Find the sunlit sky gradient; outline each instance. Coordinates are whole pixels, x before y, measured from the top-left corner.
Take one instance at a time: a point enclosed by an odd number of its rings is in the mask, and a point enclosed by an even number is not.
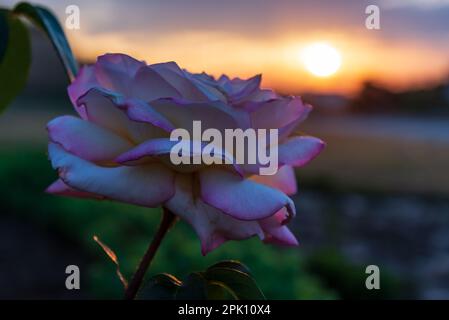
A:
[[[79,5],[81,12],[81,30],[65,30],[78,58],[92,60],[98,55],[108,52],[123,52],[152,63],[174,60],[183,67],[196,72],[206,71],[215,75],[226,73],[232,76],[248,77],[254,74],[263,73],[263,86],[272,87],[287,93],[296,93],[308,91],[350,94],[355,93],[364,79],[372,79],[396,89],[437,81],[449,74],[449,0],[391,0],[369,1],[360,0],[320,1],[285,0],[279,1],[249,0],[228,0],[224,1],[204,0],[127,0],[43,0],[34,2],[47,5],[65,22],[65,6],[72,4]],[[324,41],[340,51],[343,63],[337,73],[327,78],[319,78],[307,71],[300,59],[300,50],[311,43]],[[381,9],[381,30],[369,30],[365,28],[365,6],[376,3]],[[9,7],[18,1],[2,0]]]

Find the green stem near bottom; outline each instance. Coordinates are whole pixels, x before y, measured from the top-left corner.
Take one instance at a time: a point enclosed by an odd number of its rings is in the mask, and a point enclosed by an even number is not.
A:
[[[144,256],[142,258],[137,269],[130,282],[125,292],[124,299],[127,300],[131,300],[135,299],[136,295],[142,284],[145,274],[153,259],[163,239],[167,232],[176,221],[176,216],[170,211],[163,207],[163,213],[162,220],[158,229]]]

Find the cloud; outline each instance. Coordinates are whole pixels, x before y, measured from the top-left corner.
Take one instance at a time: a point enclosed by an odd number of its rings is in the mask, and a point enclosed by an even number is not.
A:
[[[381,2],[382,7],[386,9],[407,8],[413,7],[411,8],[426,9],[438,9],[442,7],[446,7],[449,6],[449,0],[385,0]]]
[[[80,6],[81,20],[81,31],[67,30],[67,34],[77,54],[88,60],[104,52],[124,52],[155,61],[174,59],[198,71],[205,69],[215,72],[232,71],[244,76],[254,72],[268,73],[266,79],[276,84],[288,80],[294,85],[299,85],[291,80],[298,76],[298,69],[295,63],[296,46],[312,41],[329,40],[351,57],[345,70],[355,73],[367,70],[373,74],[394,79],[395,75],[416,79],[423,74],[445,69],[449,44],[449,0],[338,0],[277,0],[127,0],[33,0],[51,8],[58,16],[61,22],[66,20],[65,7],[72,4]],[[381,30],[368,30],[365,26],[365,7],[371,4],[380,5]],[[390,63],[383,63],[384,69],[376,62],[380,59],[373,54],[379,54],[384,61],[389,59]],[[3,0],[7,6],[19,2],[15,0]],[[291,57],[284,59],[284,51],[292,52]],[[304,77],[299,82],[304,87]],[[411,69],[416,70],[415,74],[411,74]],[[354,81],[345,79],[338,82]]]

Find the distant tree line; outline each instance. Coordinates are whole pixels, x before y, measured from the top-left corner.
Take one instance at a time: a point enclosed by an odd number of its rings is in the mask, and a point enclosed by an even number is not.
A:
[[[375,83],[367,81],[364,84],[359,94],[349,102],[349,111],[353,113],[411,113],[443,115],[449,115],[449,80],[439,84],[423,88],[410,89],[399,92],[394,92]]]

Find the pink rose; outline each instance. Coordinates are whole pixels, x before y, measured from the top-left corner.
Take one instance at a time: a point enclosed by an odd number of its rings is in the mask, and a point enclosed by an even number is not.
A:
[[[295,215],[295,207],[289,196],[296,192],[296,180],[292,166],[302,166],[319,154],[325,144],[320,139],[294,134],[297,126],[312,109],[297,97],[281,97],[272,91],[260,89],[260,75],[243,81],[222,76],[217,80],[206,74],[193,74],[181,69],[173,62],[148,65],[123,54],[107,54],[100,57],[94,65],[84,67],[68,89],[71,100],[80,117],[62,116],[51,121],[47,126],[49,134],[49,156],[53,167],[58,170],[59,179],[46,190],[51,193],[79,197],[114,200],[149,207],[163,206],[191,224],[201,240],[203,255],[226,241],[244,239],[256,235],[264,241],[287,245],[296,245],[297,241],[285,224]],[[223,130],[227,128],[279,129],[279,170],[274,176],[258,176],[258,165],[172,165],[169,155],[174,142],[169,139],[171,131],[177,128],[191,129],[193,120],[201,120],[203,127]]]

